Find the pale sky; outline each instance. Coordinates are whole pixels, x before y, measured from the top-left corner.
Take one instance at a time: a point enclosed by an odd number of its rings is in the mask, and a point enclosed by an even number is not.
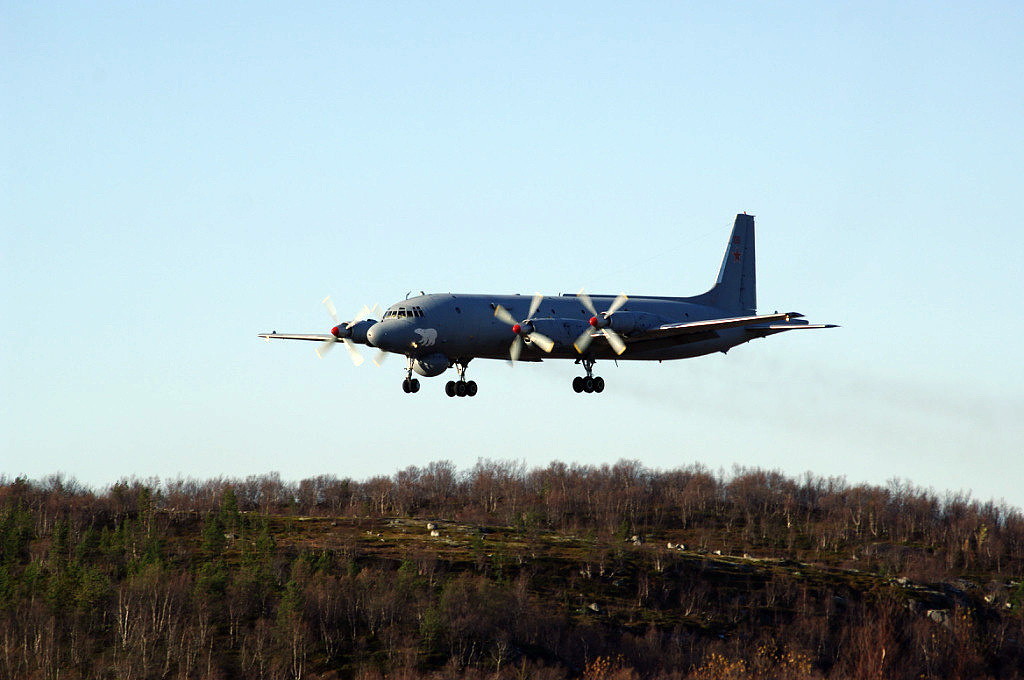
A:
[[[728,470],[735,464],[881,484],[895,476],[943,494],[949,489],[1024,506],[1024,372],[1020,355],[1023,235],[1016,202],[1024,195],[1024,5],[1018,2],[952,3],[348,3],[7,3],[0,8],[3,154],[0,475],[64,473],[99,489],[125,476],[210,478],[278,471],[290,481],[321,473],[363,478],[443,458],[468,468],[480,457],[600,464],[628,457],[660,470],[697,463]],[[658,364],[597,364],[609,387],[599,396],[571,392],[572,362],[509,366],[480,360],[469,367],[481,390],[475,399],[448,399],[442,378],[426,379],[418,395],[402,393],[403,359],[354,367],[340,350],[319,361],[307,343],[260,342],[258,332],[325,332],[332,325],[319,300],[330,293],[343,316],[375,302],[388,306],[410,291],[482,293],[574,292],[693,295],[712,285],[735,213],[756,214],[760,310],[795,310],[842,329],[784,334],[711,357]]]

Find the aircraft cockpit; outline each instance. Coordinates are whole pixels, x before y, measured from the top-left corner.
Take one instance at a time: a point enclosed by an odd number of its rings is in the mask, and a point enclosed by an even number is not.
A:
[[[405,306],[387,310],[383,316],[382,321],[393,318],[410,318],[414,317],[419,318],[425,316],[421,307],[418,306],[404,307]]]

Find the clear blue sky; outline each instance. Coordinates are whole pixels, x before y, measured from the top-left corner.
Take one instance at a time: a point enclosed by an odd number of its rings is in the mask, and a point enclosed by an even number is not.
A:
[[[1018,204],[1024,192],[1024,6],[1020,3],[594,3],[8,3],[0,8],[3,154],[0,475],[65,473],[99,489],[125,476],[239,476],[276,470],[287,480],[323,473],[362,478],[445,457],[466,468],[482,457],[602,463],[630,457],[654,468],[755,466],[881,483],[893,477],[1024,506],[1024,375],[1021,356],[1024,233]],[[480,361],[470,367],[481,393],[474,400],[445,398],[442,379],[427,380],[418,396],[401,393],[402,359],[354,368],[342,351],[319,361],[308,344],[259,342],[258,331],[324,332],[331,324],[319,301],[328,292],[347,314],[367,303],[391,304],[408,292],[620,292],[689,295],[712,283],[735,212],[757,214],[759,299],[762,310],[797,310],[843,329],[782,335],[717,356],[662,364],[598,364],[609,386],[602,396],[575,395],[568,382],[579,370],[568,361],[516,366]]]

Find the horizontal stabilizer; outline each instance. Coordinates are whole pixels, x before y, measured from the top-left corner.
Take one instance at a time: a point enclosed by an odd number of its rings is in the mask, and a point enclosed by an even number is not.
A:
[[[841,326],[834,324],[804,324],[800,325],[784,324],[773,324],[769,325],[756,325],[747,327],[747,330],[772,330],[783,331],[803,329],[817,329],[836,328]]]
[[[801,320],[795,320],[785,323],[779,323],[757,324],[746,327],[745,330],[747,334],[753,337],[764,337],[787,331],[805,329],[820,329],[835,328],[840,326],[833,324],[810,324]]]

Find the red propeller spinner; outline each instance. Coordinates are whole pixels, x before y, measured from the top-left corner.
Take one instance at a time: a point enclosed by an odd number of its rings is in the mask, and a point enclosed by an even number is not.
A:
[[[533,325],[530,320],[539,308],[543,300],[543,295],[538,293],[533,296],[526,321],[517,321],[501,304],[495,307],[494,314],[499,320],[510,324],[512,333],[516,336],[510,347],[510,359],[513,364],[518,360],[527,339],[545,352],[551,352],[554,346],[554,341],[540,333],[535,331]]]

